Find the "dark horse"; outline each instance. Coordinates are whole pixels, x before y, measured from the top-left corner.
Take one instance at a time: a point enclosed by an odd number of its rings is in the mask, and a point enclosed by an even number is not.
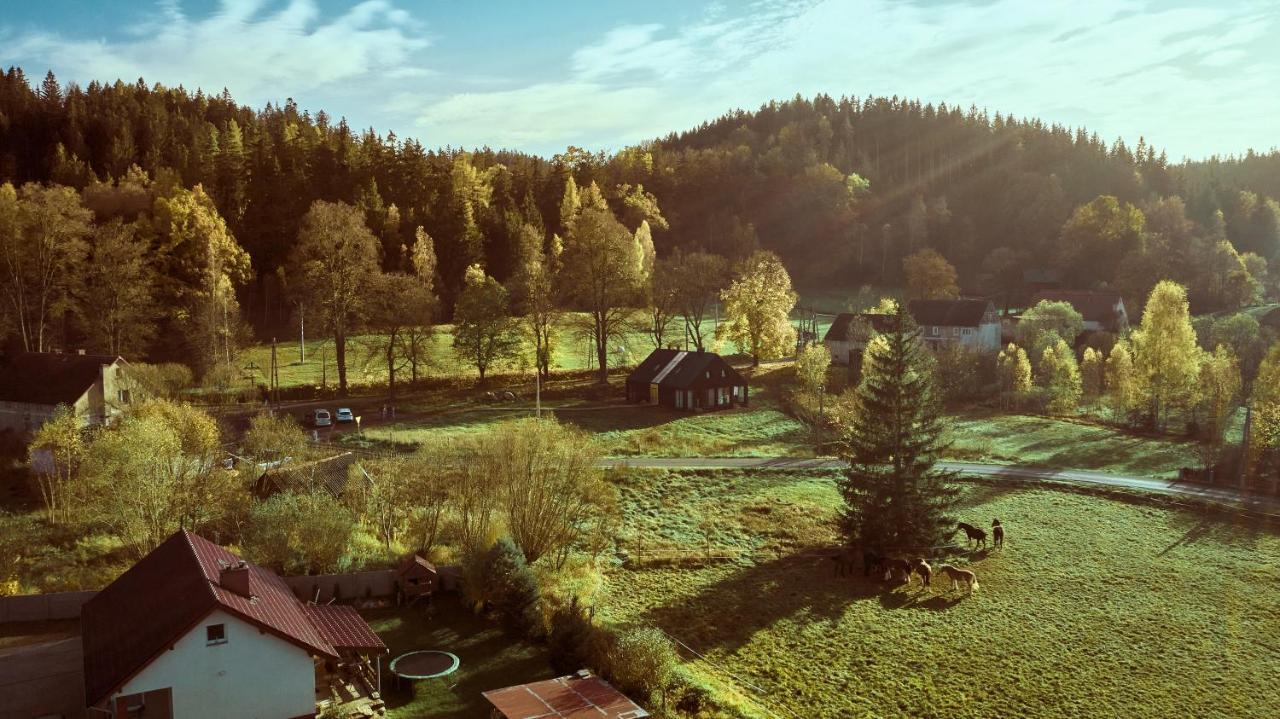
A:
[[[987,535],[985,531],[977,527],[962,522],[957,525],[956,531],[962,530],[966,533],[968,540],[976,546],[981,546],[985,548]]]
[[[909,584],[913,566],[912,562],[902,558],[885,558],[883,562],[884,574],[884,580],[891,580],[895,574],[900,574]]]
[[[841,576],[852,573],[856,554],[854,548],[844,547],[829,557],[836,563],[835,576]],[[863,551],[862,555],[864,571],[864,576],[870,576],[873,571],[882,571],[885,560],[883,556],[873,550],[868,549]]]
[[[993,546],[997,548],[1002,548],[1004,540],[1004,529],[999,519],[993,519],[992,528],[992,532]]]

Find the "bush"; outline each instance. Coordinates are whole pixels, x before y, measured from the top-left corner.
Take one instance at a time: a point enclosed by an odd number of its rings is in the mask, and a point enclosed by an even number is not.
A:
[[[611,653],[612,678],[622,692],[648,700],[656,691],[664,694],[672,684],[674,671],[678,663],[675,647],[665,634],[656,628],[642,628],[629,631],[620,636]]]
[[[340,569],[347,556],[356,526],[356,519],[353,513],[324,491],[316,491],[303,494],[288,492],[279,493],[253,507],[244,534],[243,542],[247,555],[257,563],[287,572],[323,573]]]
[[[478,609],[492,611],[510,632],[535,636],[541,632],[536,617],[539,588],[536,578],[528,566],[523,555],[509,537],[502,537],[489,550],[465,558],[463,568],[466,593]]]
[[[547,639],[550,666],[558,674],[569,674],[585,667],[599,667],[606,655],[601,646],[607,641],[593,622],[590,614],[574,596],[569,605],[562,607],[552,614]]]

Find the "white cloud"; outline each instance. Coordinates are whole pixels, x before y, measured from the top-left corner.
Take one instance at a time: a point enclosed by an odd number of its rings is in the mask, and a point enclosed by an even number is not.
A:
[[[1280,116],[1280,94],[1259,88],[1258,77],[1280,77],[1280,51],[1265,39],[1280,30],[1280,10],[1265,4],[1242,2],[1159,8],[1137,0],[1029,3],[1022,0],[921,5],[894,0],[822,1],[804,5],[758,4],[746,15],[733,16],[719,6],[698,22],[677,29],[643,23],[612,28],[596,42],[575,51],[565,74],[513,88],[470,88],[424,107],[417,122],[433,136],[457,144],[511,145],[547,152],[571,143],[613,147],[689,127],[737,107],[749,107],[801,93],[904,95],[1045,118],[1135,140],[1140,133],[1177,156],[1269,146],[1280,141],[1274,117]]]
[[[257,104],[363,78],[381,72],[395,72],[400,77],[422,74],[423,70],[406,65],[414,52],[426,47],[427,41],[411,33],[417,28],[409,14],[382,0],[364,1],[339,14],[324,17],[313,0],[291,0],[282,6],[262,0],[222,0],[216,12],[205,18],[191,19],[175,1],[160,2],[156,18],[125,29],[129,39],[118,42],[63,37],[56,33],[38,32],[1,39],[0,60],[54,69],[61,79],[82,81],[145,78],[149,81],[219,93],[226,86],[239,101]]]

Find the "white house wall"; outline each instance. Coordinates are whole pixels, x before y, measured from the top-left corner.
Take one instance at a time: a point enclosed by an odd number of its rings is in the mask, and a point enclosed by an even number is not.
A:
[[[313,660],[307,651],[222,610],[215,610],[177,642],[172,650],[164,652],[124,686],[118,696],[172,687],[173,717],[183,719],[225,719],[229,717],[248,719],[285,719],[313,715],[315,711],[315,674]],[[206,626],[220,623],[225,625],[226,643],[210,646],[206,645]]]

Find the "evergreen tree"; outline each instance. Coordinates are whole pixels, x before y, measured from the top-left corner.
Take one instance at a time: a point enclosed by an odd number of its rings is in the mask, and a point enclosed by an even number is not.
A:
[[[934,469],[941,453],[947,446],[929,355],[920,338],[920,329],[901,306],[893,316],[890,329],[876,336],[866,347],[863,360],[863,378],[856,391],[857,408],[845,432],[841,457],[850,465],[839,485],[846,505],[841,517],[841,529],[849,543],[883,550],[918,551],[940,544],[954,521],[950,514],[959,492],[951,483],[955,475]]]

